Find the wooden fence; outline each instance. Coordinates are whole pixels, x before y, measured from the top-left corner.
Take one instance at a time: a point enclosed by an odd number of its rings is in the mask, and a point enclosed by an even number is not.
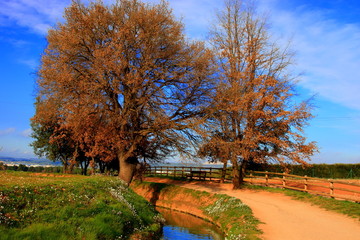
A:
[[[231,180],[231,170],[227,169],[212,167],[193,167],[183,166],[179,167],[173,166],[152,166],[146,169],[145,175],[162,176],[166,176],[186,178],[191,180],[194,179],[199,179],[201,175],[201,180],[218,181],[223,182]]]
[[[348,200],[358,202],[360,202],[360,184],[352,182],[348,180],[323,179],[304,176],[293,175],[285,173],[266,172],[254,171],[250,171],[247,177],[247,182],[254,184],[259,184],[267,186],[278,187],[295,190],[306,192],[319,195],[326,196],[338,199]]]
[[[305,176],[301,176],[284,173],[253,171],[249,171],[244,180],[248,183],[258,185],[263,185],[273,187],[277,187],[295,190],[340,199],[360,202],[360,184],[351,182],[347,180],[322,179]],[[222,182],[230,182],[232,178],[231,175],[231,169],[227,169],[212,167],[165,166],[151,166],[146,170],[145,174],[149,176],[166,176],[191,180],[205,180]]]

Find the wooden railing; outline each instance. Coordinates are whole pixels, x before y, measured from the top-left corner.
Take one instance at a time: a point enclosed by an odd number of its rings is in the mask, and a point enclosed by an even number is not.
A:
[[[178,177],[190,179],[197,179],[197,177],[198,176],[202,176],[198,178],[198,179],[205,180],[214,181],[218,181],[223,182],[231,180],[231,170],[227,169],[212,167],[194,167],[182,166],[178,167],[174,166],[152,166],[146,169],[145,175],[161,176],[165,176]]]
[[[346,180],[323,179],[304,176],[293,175],[285,173],[266,172],[256,171],[249,171],[245,179],[246,182],[257,185],[263,185],[273,187],[277,187],[301,191],[334,198],[360,202],[360,184],[353,183]],[[154,176],[169,176],[177,178],[177,177],[192,180],[207,180],[212,181],[227,182],[231,181],[231,169],[227,169],[212,167],[199,167],[177,166],[150,166],[144,174]]]
[[[267,172],[253,171],[249,171],[249,175],[247,175],[247,182],[254,184],[258,184],[267,186],[278,187],[300,191],[306,192],[319,195],[326,196],[334,198],[360,202],[360,184],[350,182],[347,180],[340,180],[315,178],[306,176],[301,176],[284,173]]]

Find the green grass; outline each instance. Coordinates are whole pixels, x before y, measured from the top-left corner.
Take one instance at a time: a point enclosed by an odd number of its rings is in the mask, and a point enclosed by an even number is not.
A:
[[[258,236],[261,232],[257,227],[260,222],[253,216],[252,211],[248,206],[242,203],[239,199],[222,194],[217,194],[213,196],[217,199],[214,203],[203,208],[205,213],[210,216],[216,221],[221,223],[221,228],[226,230],[227,239],[245,239],[250,240],[255,239],[259,239]]]
[[[141,197],[135,194],[132,190],[125,187],[118,178],[101,176],[91,177],[68,175],[39,176],[27,173],[0,171],[0,233],[1,239],[85,239],[128,239],[130,235],[137,234],[156,235],[161,226],[157,219],[161,219],[151,205]]]
[[[274,188],[259,186],[247,184],[243,187],[250,189],[259,190],[263,190],[271,192],[282,193],[293,198],[294,199],[302,201],[307,202],[320,207],[327,210],[332,211],[346,215],[359,220],[360,222],[360,204],[355,202],[339,200],[334,199],[320,196],[307,193],[303,192],[286,189]]]

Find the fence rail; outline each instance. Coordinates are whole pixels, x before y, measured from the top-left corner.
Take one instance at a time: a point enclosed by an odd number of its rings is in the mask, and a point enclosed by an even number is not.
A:
[[[253,184],[261,184],[266,186],[270,186],[279,187],[301,191],[330,197],[340,199],[353,201],[360,202],[360,184],[350,182],[345,180],[323,179],[305,176],[291,175],[292,174],[270,172],[250,171],[247,181]]]
[[[325,179],[303,176],[294,175],[285,173],[254,171],[249,171],[245,179],[246,182],[256,185],[262,185],[274,187],[278,187],[300,191],[340,199],[360,202],[360,184],[343,180]],[[192,180],[196,179],[224,182],[230,182],[232,178],[230,169],[211,167],[199,167],[177,166],[150,166],[144,174],[154,176],[169,176],[177,178],[177,177]]]
[[[231,180],[231,170],[227,169],[212,167],[191,167],[183,166],[179,167],[173,166],[152,166],[146,169],[145,175],[164,176],[179,177],[184,178],[188,178],[192,176],[194,176],[194,172],[200,173],[205,173],[202,178],[204,180],[214,181],[218,181],[223,182]]]

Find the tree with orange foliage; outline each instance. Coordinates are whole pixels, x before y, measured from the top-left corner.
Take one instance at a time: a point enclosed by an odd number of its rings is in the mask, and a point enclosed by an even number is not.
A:
[[[146,155],[156,158],[165,153],[176,151],[183,153],[189,152],[194,135],[194,129],[201,121],[204,105],[208,103],[212,85],[212,52],[206,49],[201,42],[188,42],[183,35],[183,25],[176,21],[166,2],[152,5],[135,0],[119,0],[116,4],[109,6],[97,1],[86,5],[75,1],[65,10],[65,22],[59,24],[47,34],[48,45],[42,57],[42,63],[38,75],[39,96],[42,113],[36,112],[43,116],[49,111],[55,111],[50,106],[57,101],[56,110],[63,128],[71,129],[77,147],[81,148],[88,157],[103,156],[106,151],[112,151],[118,160],[120,167],[119,177],[128,183],[131,182],[139,157]]]
[[[208,133],[200,152],[204,156],[209,156],[227,163],[229,159],[233,167],[233,188],[239,188],[243,181],[247,163],[251,162],[262,163],[274,161],[281,163],[290,162],[304,164],[316,150],[316,146],[314,142],[307,143],[303,133],[303,128],[312,117],[310,112],[311,108],[307,102],[295,103],[294,98],[294,80],[289,73],[288,69],[291,64],[291,54],[286,48],[282,49],[272,42],[266,26],[266,19],[257,15],[253,4],[247,5],[239,0],[227,0],[223,11],[218,14],[218,24],[211,33],[213,46],[218,53],[218,61],[220,65],[220,79],[209,116]]]

